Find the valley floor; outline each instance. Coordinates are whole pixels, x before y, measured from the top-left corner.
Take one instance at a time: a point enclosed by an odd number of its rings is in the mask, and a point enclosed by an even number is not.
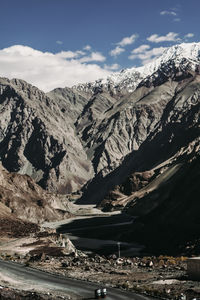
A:
[[[80,250],[66,252],[62,245],[56,248],[54,244],[54,252],[51,252],[53,244],[41,246],[41,237],[44,239],[46,235],[40,237],[36,235],[34,241],[26,239],[25,237],[21,238],[19,243],[18,239],[7,240],[1,240],[0,247],[0,258],[4,260],[9,260],[19,262],[34,268],[44,270],[51,273],[64,275],[68,278],[80,279],[86,281],[93,282],[110,287],[116,287],[127,290],[156,297],[159,299],[178,299],[181,293],[187,294],[187,300],[200,296],[200,283],[188,279],[186,273],[186,263],[187,257],[176,257],[160,255],[159,257],[141,254],[142,246],[135,244],[134,250],[130,247],[134,245],[125,245],[121,244],[121,258],[118,258],[117,241],[112,241],[113,243],[109,244],[111,237],[106,237],[106,233],[112,226],[115,231],[119,224],[135,222],[133,217],[123,216],[115,212],[111,217],[109,213],[105,214],[91,207],[84,208],[79,207],[75,217],[66,221],[56,222],[45,224],[43,225],[52,228],[49,231],[51,242],[57,242],[57,238],[54,232],[56,228],[61,232],[60,236],[65,237],[66,232],[70,233],[72,238],[79,246]],[[72,295],[65,295],[49,291],[47,295],[43,289],[39,291],[30,286],[29,288],[15,283],[8,277],[4,277],[0,269],[0,299],[13,299],[12,293],[20,294],[17,299],[62,299],[78,299]],[[94,233],[98,229],[108,240],[97,239],[98,243],[94,241]],[[91,239],[96,246],[92,248],[91,244],[85,245],[89,238],[88,227],[91,229]],[[131,256],[126,253],[126,258],[123,254],[126,252],[123,247],[127,248],[132,251]],[[87,238],[80,236],[84,234],[84,230],[88,234]],[[80,245],[81,237],[84,241],[84,245]],[[26,251],[31,247],[32,251]],[[87,251],[83,251],[83,248],[87,248]],[[106,251],[107,247],[111,252]],[[90,225],[93,221],[93,227]]]

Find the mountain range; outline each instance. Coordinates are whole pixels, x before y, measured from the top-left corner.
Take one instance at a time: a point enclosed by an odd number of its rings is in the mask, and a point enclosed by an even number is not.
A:
[[[72,199],[78,197],[78,203],[86,204],[91,203],[97,204],[105,210],[123,209],[135,215],[157,215],[159,210],[163,211],[167,201],[171,210],[180,205],[180,198],[184,197],[186,203],[192,194],[194,198],[199,192],[198,182],[199,178],[200,116],[200,43],[184,44],[173,46],[164,51],[163,55],[147,65],[137,68],[126,69],[112,75],[107,78],[69,88],[58,88],[46,94],[23,80],[0,78],[0,160],[7,171],[30,176],[36,183],[49,192],[66,195]],[[177,193],[177,188],[183,190]]]

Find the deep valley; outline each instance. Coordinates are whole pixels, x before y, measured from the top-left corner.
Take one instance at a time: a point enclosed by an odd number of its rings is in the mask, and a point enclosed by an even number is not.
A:
[[[134,295],[132,299],[150,299],[154,297],[161,299],[179,299],[181,293],[187,294],[187,300],[200,296],[199,282],[194,282],[188,277],[186,264],[189,257],[199,256],[200,238],[200,223],[199,219],[200,195],[200,43],[183,43],[166,49],[162,55],[154,61],[142,67],[127,69],[96,81],[65,88],[57,88],[47,94],[21,79],[0,78],[0,253],[0,258],[4,261],[14,261],[22,264],[26,270],[30,267],[76,279],[93,282],[98,285],[104,285],[121,289],[121,299],[131,299],[130,293],[143,294],[143,296]],[[3,268],[0,272],[0,299],[24,299],[93,299],[81,297],[80,292],[61,287],[56,292],[49,288],[48,295],[41,284],[40,289],[32,283],[30,288],[8,274]]]

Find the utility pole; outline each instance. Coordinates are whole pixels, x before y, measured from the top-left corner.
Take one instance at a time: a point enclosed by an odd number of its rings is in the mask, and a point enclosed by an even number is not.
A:
[[[118,258],[120,258],[120,242],[117,242],[118,248]]]

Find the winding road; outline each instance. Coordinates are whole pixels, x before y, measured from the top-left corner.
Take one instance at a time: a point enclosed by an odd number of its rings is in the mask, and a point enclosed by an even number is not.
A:
[[[14,281],[25,285],[34,286],[35,290],[43,288],[47,292],[51,290],[56,290],[67,294],[70,293],[83,297],[80,299],[93,299],[94,291],[100,285],[93,283],[89,283],[84,281],[76,280],[57,275],[50,274],[36,269],[30,268],[18,263],[5,261],[0,260],[0,274],[10,278]],[[139,295],[132,293],[108,287],[107,290],[108,294],[107,299],[110,300],[129,300],[127,299],[136,300],[148,300],[153,299],[146,296]]]

